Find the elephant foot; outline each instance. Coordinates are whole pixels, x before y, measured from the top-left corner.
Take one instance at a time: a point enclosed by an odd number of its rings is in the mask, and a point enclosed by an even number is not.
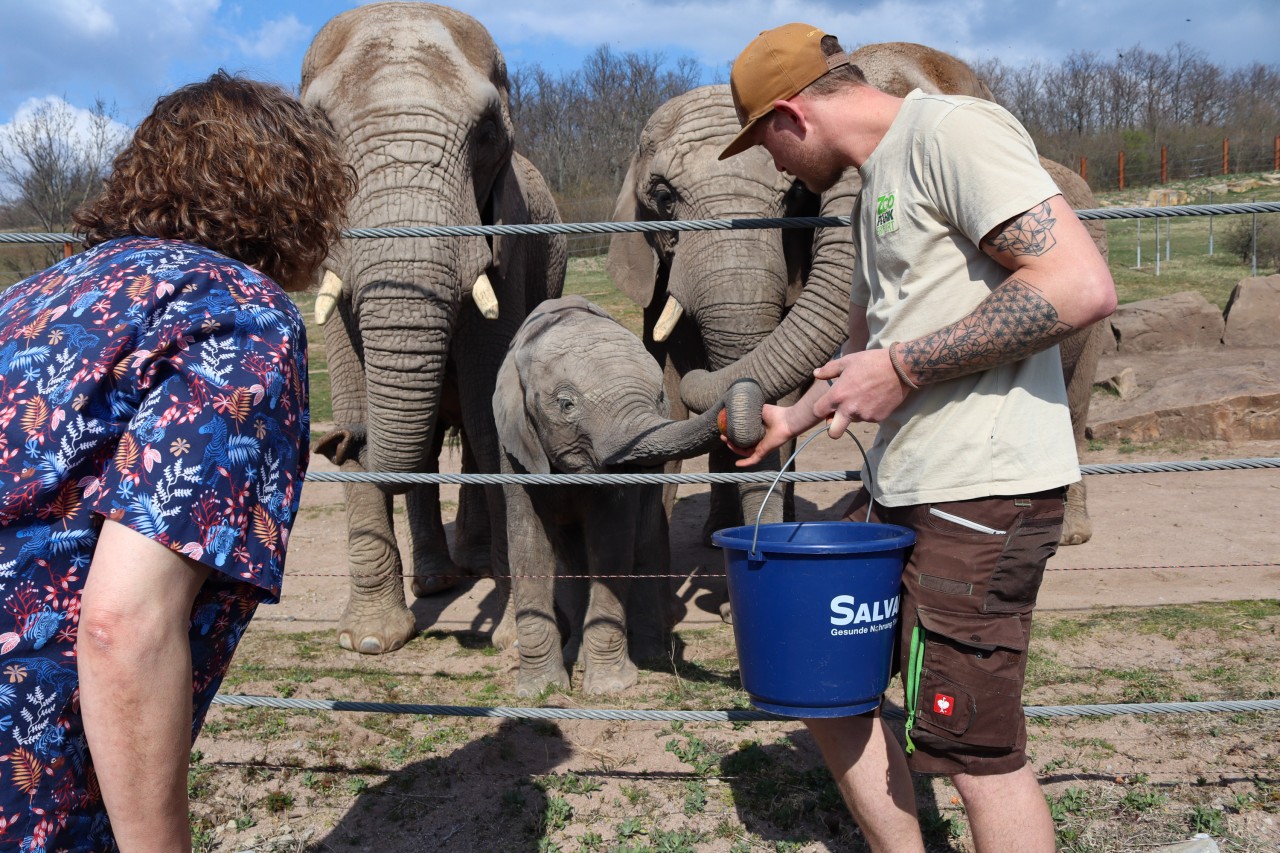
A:
[[[453,588],[460,583],[460,579],[456,573],[442,574],[434,573],[423,575],[418,575],[413,578],[411,585],[411,589],[415,597],[424,597],[436,594]]]
[[[631,635],[627,641],[631,659],[642,662],[664,660],[669,656],[669,645],[665,637],[646,635]]]
[[[487,543],[481,543],[473,547],[469,546],[455,549],[452,555],[453,560],[461,574],[468,576],[482,576],[488,574],[490,570],[490,549]]]
[[[1092,524],[1087,512],[1086,497],[1086,487],[1082,480],[1070,485],[1067,491],[1064,521],[1059,543],[1064,546],[1084,544],[1092,537]]]
[[[729,624],[733,624],[730,600],[726,600],[719,606],[719,613],[721,618],[724,623]]]
[[[526,672],[522,665],[517,681],[517,696],[523,698],[538,697],[549,687],[557,686],[566,691],[570,690],[570,681],[567,671],[557,663],[553,663],[544,670],[537,672]]]
[[[516,622],[513,611],[508,602],[508,606],[504,607],[503,615],[495,628],[491,637],[491,642],[494,647],[500,650],[504,650],[516,647],[518,638]]]
[[[638,680],[638,668],[626,657],[620,666],[612,666],[600,664],[594,665],[588,663],[583,682],[583,691],[590,695],[599,695],[619,692],[636,684]]]
[[[363,654],[374,655],[383,654],[397,650],[416,634],[415,616],[407,607],[387,607],[374,613],[353,613],[353,608],[349,605],[340,622],[338,630],[338,642],[341,648]]]
[[[1090,540],[1092,533],[1091,520],[1084,509],[1068,506],[1066,512],[1059,544],[1065,546],[1082,544]]]

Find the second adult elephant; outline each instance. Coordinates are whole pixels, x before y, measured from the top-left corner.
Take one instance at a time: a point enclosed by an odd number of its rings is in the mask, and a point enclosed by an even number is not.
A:
[[[692,412],[713,404],[735,378],[756,378],[768,399],[778,399],[808,384],[812,368],[834,354],[846,336],[849,285],[854,249],[849,228],[841,228],[692,232],[679,234],[617,235],[610,247],[610,271],[619,287],[645,308],[647,344],[668,365],[668,375],[682,377],[679,396]],[[619,198],[615,218],[658,220],[849,215],[861,186],[857,170],[849,170],[833,188],[819,197],[779,171],[761,148],[721,161],[717,156],[739,128],[728,86],[708,86],[677,97],[663,105],[647,123]],[[912,43],[869,44],[852,54],[871,84],[897,96],[913,89],[991,99],[990,90],[964,63],[942,52]],[[1061,345],[1077,437],[1082,437],[1094,369],[1102,341],[1097,326]],[[1058,164],[1042,160],[1074,208],[1095,206],[1094,198],[1081,178]],[[1063,539],[1067,544],[1089,538],[1082,484],[1072,489]],[[1105,229],[1095,226],[1090,229],[1105,254]],[[711,525],[728,526],[722,517]]]
[[[333,258],[316,306],[327,346],[336,428],[320,446],[345,471],[403,474],[435,471],[444,411],[454,407],[479,472],[497,473],[498,451],[491,402],[497,372],[510,340],[532,306],[561,292],[566,256],[563,237],[470,237],[349,239]],[[333,18],[321,29],[304,57],[301,98],[327,114],[360,177],[360,190],[349,208],[353,228],[559,222],[552,195],[532,165],[515,151],[505,63],[493,40],[477,21],[453,9],[424,3],[380,3],[357,8]],[[346,485],[350,595],[337,632],[342,647],[373,655],[398,648],[415,633],[415,620],[405,601],[402,564],[392,524],[391,494],[407,490],[415,593],[429,592],[459,573],[446,548],[435,486]],[[506,577],[505,512],[500,486],[485,489],[492,544],[488,564],[495,576]]]

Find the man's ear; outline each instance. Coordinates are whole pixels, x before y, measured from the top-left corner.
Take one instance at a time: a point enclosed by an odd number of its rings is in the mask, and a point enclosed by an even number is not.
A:
[[[807,126],[802,104],[798,105],[794,100],[776,100],[773,104],[774,113],[784,121],[791,124],[802,135]],[[778,129],[787,130],[786,123]]]

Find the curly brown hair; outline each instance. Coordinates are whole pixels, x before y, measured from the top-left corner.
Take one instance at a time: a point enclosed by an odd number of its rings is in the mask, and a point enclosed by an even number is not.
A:
[[[172,239],[199,244],[251,265],[291,291],[306,288],[335,241],[339,240],[348,202],[356,187],[355,171],[344,161],[335,133],[321,113],[304,106],[282,88],[218,71],[205,81],[188,85],[160,98],[149,116],[140,124],[128,146],[117,156],[100,197],[75,213],[73,222],[85,232],[88,247],[127,234]]]

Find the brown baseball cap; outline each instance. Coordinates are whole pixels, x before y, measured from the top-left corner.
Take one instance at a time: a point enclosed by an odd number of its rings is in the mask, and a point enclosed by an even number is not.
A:
[[[829,56],[821,50],[821,41],[826,32],[807,24],[791,23],[763,32],[748,45],[734,62],[730,77],[730,87],[741,130],[718,157],[724,159],[740,153],[753,145],[749,138],[757,122],[772,111],[774,101],[789,99],[830,71],[850,62],[848,55],[842,52]]]

